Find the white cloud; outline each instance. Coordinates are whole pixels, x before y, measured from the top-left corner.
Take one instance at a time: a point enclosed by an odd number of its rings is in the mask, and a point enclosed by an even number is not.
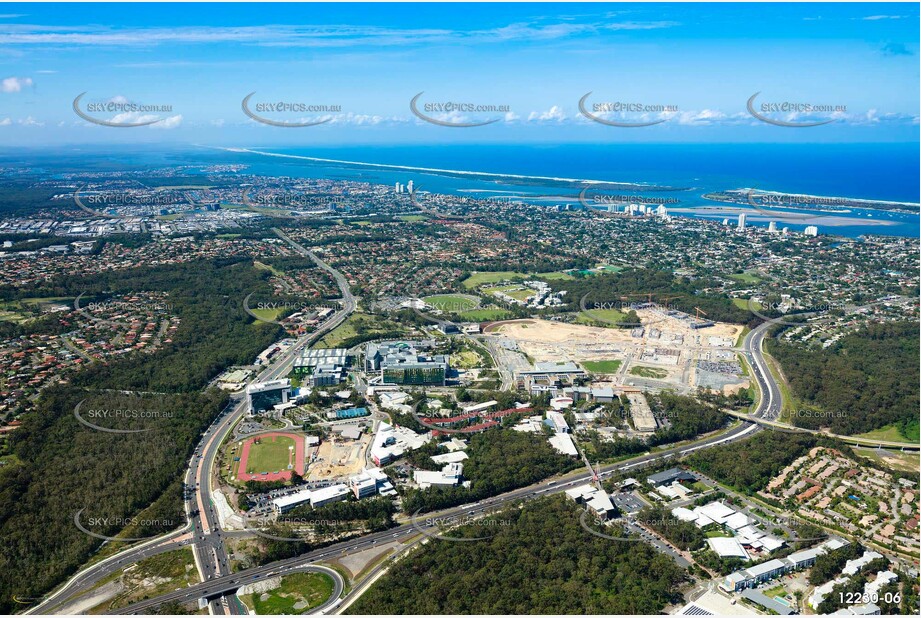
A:
[[[7,117],[1,120],[0,121],[0,126],[8,126],[12,125],[12,123],[11,118]]]
[[[234,43],[273,46],[332,47],[423,45],[435,43],[499,43],[511,41],[558,40],[581,34],[628,30],[651,30],[678,26],[676,21],[587,21],[582,23],[514,23],[494,28],[477,30],[460,30],[425,28],[395,28],[360,25],[325,25],[157,28],[129,28],[116,30],[100,26],[65,26],[5,24],[0,28],[0,44],[48,44],[114,46],[131,46],[188,43]]]
[[[150,125],[150,128],[155,129],[171,129],[178,128],[181,124],[183,117],[182,115],[177,115],[166,118],[160,122]]]
[[[18,120],[17,123],[23,126],[43,127],[45,123],[35,120],[31,115],[26,118]]]
[[[538,122],[564,122],[567,118],[561,106],[554,105],[549,110],[542,112],[533,111],[529,114],[528,119],[529,122],[537,121]]]
[[[21,92],[23,88],[31,88],[34,84],[32,78],[8,77],[3,79],[0,83],[0,91],[7,93],[16,93]]]

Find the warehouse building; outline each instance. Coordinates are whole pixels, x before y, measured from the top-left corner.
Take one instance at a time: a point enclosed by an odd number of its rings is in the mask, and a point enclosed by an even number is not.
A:
[[[693,482],[697,480],[693,475],[679,468],[672,468],[663,472],[651,475],[647,479],[647,483],[656,487],[664,485],[670,485],[675,482],[680,482],[684,481]]]
[[[315,508],[338,501],[345,500],[350,492],[349,488],[344,484],[338,484],[311,491],[310,502],[312,507]]]

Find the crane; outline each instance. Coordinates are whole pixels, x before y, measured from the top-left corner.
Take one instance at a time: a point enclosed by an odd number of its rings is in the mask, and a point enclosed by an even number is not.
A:
[[[681,296],[679,295],[675,295],[671,296],[667,296],[662,298],[661,301],[666,309],[668,309],[668,303],[669,301],[677,298],[681,298]]]
[[[707,313],[703,311],[703,310],[696,306],[694,308],[696,311],[696,318],[699,322],[700,318],[701,313],[702,314],[706,316],[708,314]]]

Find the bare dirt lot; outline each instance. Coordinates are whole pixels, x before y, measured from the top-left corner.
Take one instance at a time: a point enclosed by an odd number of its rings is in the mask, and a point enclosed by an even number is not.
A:
[[[371,439],[370,434],[364,433],[360,440],[348,440],[337,437],[322,441],[319,447],[316,461],[310,463],[307,472],[307,480],[314,481],[334,479],[357,474],[364,468],[364,453]]]
[[[520,350],[536,362],[559,361],[569,360],[578,363],[589,360],[623,360],[614,380],[617,384],[654,387],[681,386],[688,390],[696,387],[696,361],[710,359],[713,351],[730,349],[742,331],[742,326],[722,323],[700,329],[691,329],[687,321],[668,317],[659,311],[639,310],[638,314],[644,326],[641,330],[628,328],[606,328],[533,319],[493,323],[488,330],[489,334],[503,336],[515,342]],[[643,367],[655,367],[657,371],[644,370]]]

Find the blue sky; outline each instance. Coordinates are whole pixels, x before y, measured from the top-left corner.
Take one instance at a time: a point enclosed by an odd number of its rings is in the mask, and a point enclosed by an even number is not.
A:
[[[589,141],[724,142],[828,142],[919,141],[919,10],[917,4],[391,4],[164,4],[5,4],[0,7],[0,146],[126,142],[158,142],[253,146],[296,144],[547,142]],[[277,102],[338,106],[342,111],[325,113],[264,113],[259,116],[285,122],[329,121],[317,127],[277,128],[249,119],[240,108],[242,99],[254,91],[253,103]],[[846,108],[830,113],[767,112],[768,117],[795,123],[833,119],[831,124],[807,128],[781,127],[757,120],[746,111],[746,101],[758,91],[757,105],[779,102],[811,103]],[[74,98],[86,91],[80,105],[115,102],[170,106],[169,112],[88,112],[93,118],[126,123],[159,120],[154,125],[130,128],[103,127],[80,119],[72,109]],[[412,115],[409,101],[421,91],[420,105],[447,101],[508,107],[507,113],[424,112],[430,117],[450,124],[494,120],[489,126],[463,128],[438,126]],[[610,127],[582,116],[577,102],[591,91],[587,104],[624,102],[673,107],[672,111],[598,114],[603,119],[633,123],[665,121],[645,128]]]

